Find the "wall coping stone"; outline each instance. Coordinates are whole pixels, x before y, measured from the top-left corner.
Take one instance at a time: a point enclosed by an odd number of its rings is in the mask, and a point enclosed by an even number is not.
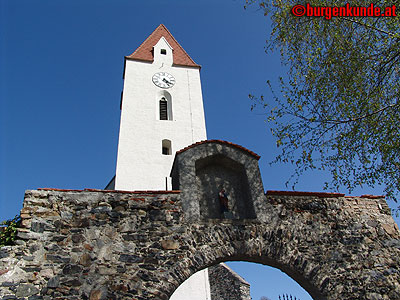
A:
[[[72,192],[97,192],[110,193],[137,194],[178,194],[182,191],[178,190],[169,190],[171,191],[165,190],[153,190],[137,191],[133,191],[113,190],[91,189],[87,188],[82,190],[76,189],[69,189],[49,188],[38,188],[38,190],[45,191],[51,191]]]
[[[366,194],[359,196],[348,196],[342,193],[317,192],[292,191],[285,191],[271,190],[267,190],[265,194],[267,195],[292,196],[316,196],[322,198],[337,198],[341,197],[350,198],[359,198],[376,199],[385,198],[385,195],[374,195]]]
[[[226,141],[222,140],[218,140],[214,139],[215,140],[202,140],[204,141],[197,142],[182,149],[177,151],[176,154],[179,154],[189,149],[202,144],[213,143],[217,143],[225,145],[233,146],[253,156],[254,157],[258,160],[259,160],[261,156],[250,150],[240,145]]]

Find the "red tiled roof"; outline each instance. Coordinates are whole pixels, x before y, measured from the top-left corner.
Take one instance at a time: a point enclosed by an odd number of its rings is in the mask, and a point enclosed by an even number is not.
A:
[[[316,196],[321,198],[336,197],[334,198],[346,196],[344,195],[346,194],[337,193],[317,192],[311,192],[291,191],[280,191],[268,190],[266,193],[266,195],[278,195],[297,196]]]
[[[244,147],[233,143],[221,140],[203,140],[205,141],[201,141],[188,146],[176,152],[176,154],[182,153],[183,152],[198,145],[209,143],[217,143],[234,146],[235,147],[251,155],[257,159],[258,161],[260,158],[260,156]]]
[[[385,198],[385,195],[374,195],[364,194],[366,195],[361,195],[360,198],[367,198],[372,199]]]
[[[157,43],[161,37],[164,37],[173,49],[173,64],[175,65],[196,67],[200,68],[201,66],[195,63],[192,59],[180,45],[164,25],[160,24],[142,44],[130,55],[125,57],[128,59],[138,60],[145,61],[153,62],[154,58],[153,52],[153,48]]]
[[[48,188],[38,188],[38,190],[48,191],[52,191],[73,192],[96,192],[111,193],[115,193],[136,194],[175,194],[180,193],[180,190],[171,190],[167,191],[161,190],[156,190],[136,191],[132,191],[112,190],[90,189],[77,190],[75,189],[68,189]]]
[[[343,197],[351,199],[354,198],[354,199],[359,198],[376,199],[385,198],[385,196],[383,195],[371,195],[351,196],[345,196],[345,194],[339,193],[319,192],[311,192],[291,191],[282,191],[268,190],[265,195],[277,195],[298,196],[314,196],[322,198],[334,198]]]
[[[364,194],[366,195],[356,196],[346,196],[346,198],[360,198],[375,199],[386,198],[386,196],[384,195],[374,195]]]

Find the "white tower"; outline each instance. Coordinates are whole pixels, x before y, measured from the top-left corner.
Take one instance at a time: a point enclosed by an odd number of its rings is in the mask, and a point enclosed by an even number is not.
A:
[[[200,79],[200,66],[196,64],[174,38],[164,25],[159,25],[147,39],[130,55],[125,58],[124,83],[123,93],[121,99],[121,116],[115,182],[108,185],[117,190],[171,190],[171,181],[169,176],[176,151],[196,142],[207,139]],[[196,273],[181,285],[169,299],[174,300],[186,300],[189,295],[191,300],[211,300],[207,269]]]
[[[125,57],[124,86],[121,101],[121,117],[115,183],[115,190],[167,190],[171,189],[170,173],[175,152],[197,141],[206,140],[206,131],[200,77],[200,66],[196,64],[174,38],[164,25],[159,25],[149,37],[130,55]]]

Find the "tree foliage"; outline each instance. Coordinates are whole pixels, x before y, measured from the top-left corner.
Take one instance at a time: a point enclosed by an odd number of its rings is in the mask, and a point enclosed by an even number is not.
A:
[[[323,17],[296,17],[291,12],[292,7],[306,2],[296,0],[280,1],[247,0],[246,3],[256,5],[272,20],[272,34],[268,37],[266,51],[279,48],[282,60],[288,69],[287,79],[280,78],[280,92],[270,85],[274,98],[273,102],[263,97],[250,96],[254,101],[253,107],[260,107],[267,110],[268,119],[272,125],[272,131],[281,153],[276,157],[275,162],[290,162],[297,165],[293,180],[294,185],[301,174],[310,169],[328,170],[332,176],[332,181],[326,184],[326,188],[337,189],[342,185],[350,191],[357,186],[364,185],[372,186],[383,185],[388,197],[393,199],[400,189],[400,137],[399,133],[400,105],[400,17],[333,17],[329,20]],[[312,1],[306,1],[312,6],[344,6],[347,2],[352,6],[367,6],[371,4],[364,1]],[[396,5],[399,10],[395,12],[400,16],[400,0],[393,1],[378,1],[373,4],[382,8]]]
[[[17,228],[19,228],[21,224],[21,220],[20,216],[15,216],[14,218],[6,221],[2,221],[0,224],[0,247],[9,245],[13,245],[17,234]]]

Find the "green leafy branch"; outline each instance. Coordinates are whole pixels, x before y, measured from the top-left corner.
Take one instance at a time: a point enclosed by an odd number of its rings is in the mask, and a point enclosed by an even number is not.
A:
[[[17,235],[17,228],[21,227],[21,219],[19,215],[17,215],[12,219],[4,221],[0,223],[0,247],[9,245],[13,245]]]

